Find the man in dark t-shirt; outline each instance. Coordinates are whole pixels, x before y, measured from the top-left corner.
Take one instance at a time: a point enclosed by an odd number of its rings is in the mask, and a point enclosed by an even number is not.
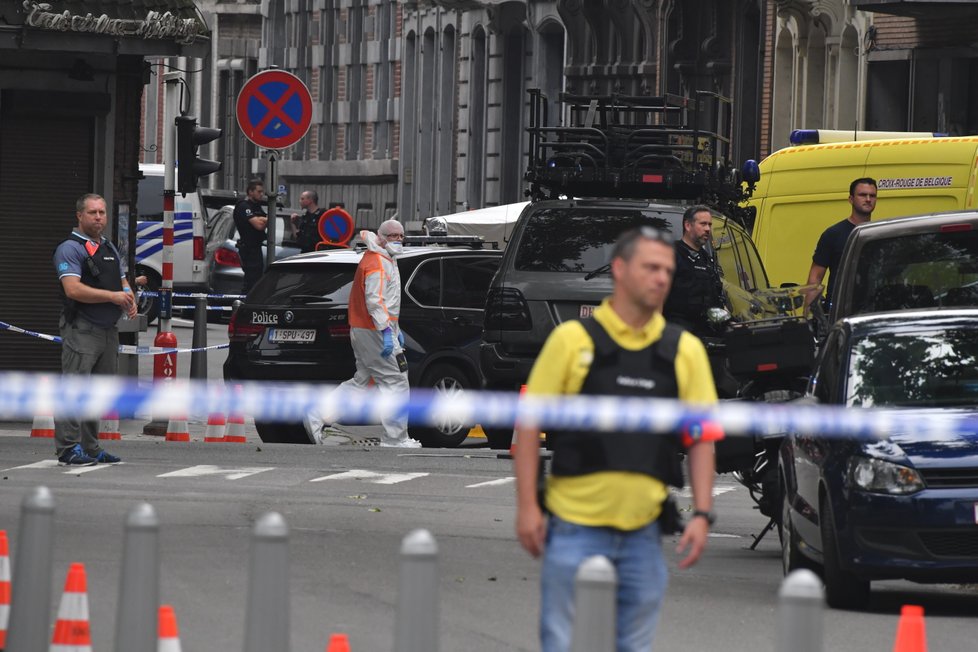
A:
[[[261,204],[264,194],[263,181],[253,178],[246,187],[246,198],[236,205],[233,212],[233,219],[239,235],[238,249],[244,275],[243,294],[247,294],[261,276],[264,264],[262,245],[266,238],[267,218]]]
[[[847,239],[856,226],[869,222],[877,201],[877,183],[873,178],[858,178],[851,183],[848,200],[852,207],[852,211],[849,217],[825,230],[817,243],[807,281],[808,285],[821,285],[827,270],[829,274],[825,302],[827,311],[833,299],[835,273],[838,268]],[[820,296],[814,291],[807,294],[803,311],[807,314],[810,305]]]
[[[300,198],[300,205],[304,210],[304,214],[292,213],[291,220],[295,234],[295,239],[302,253],[315,251],[317,245],[322,239],[318,230],[319,220],[326,211],[318,207],[318,193],[313,190],[308,190],[301,193]]]

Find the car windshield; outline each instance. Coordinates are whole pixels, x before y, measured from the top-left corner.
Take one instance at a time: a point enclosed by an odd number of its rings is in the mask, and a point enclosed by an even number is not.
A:
[[[515,269],[523,271],[588,273],[601,268],[609,262],[612,247],[619,235],[627,229],[639,226],[651,226],[670,232],[676,237],[681,233],[680,214],[667,214],[656,211],[628,210],[605,210],[590,208],[568,209],[564,208],[542,209],[530,215],[524,229],[515,260]]]
[[[908,333],[871,333],[854,342],[851,354],[847,393],[847,404],[852,406],[959,407],[978,407],[978,327],[953,327]]]
[[[266,305],[291,305],[293,296],[298,296],[304,304],[314,303],[313,297],[321,297],[323,301],[335,304],[347,304],[357,266],[353,264],[319,264],[312,265],[285,265],[273,268],[264,274],[248,296],[248,302]]]
[[[923,234],[916,234],[867,242],[859,256],[853,302],[854,314],[880,311],[949,306],[978,306],[978,230],[968,230]]]

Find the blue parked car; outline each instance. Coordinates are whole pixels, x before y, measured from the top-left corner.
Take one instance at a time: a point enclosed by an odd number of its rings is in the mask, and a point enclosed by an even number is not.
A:
[[[938,309],[907,312],[877,313],[839,320],[830,331],[819,357],[804,400],[859,409],[863,407],[901,408],[933,417],[934,427],[926,434],[901,433],[898,424],[886,438],[874,442],[821,438],[812,433],[795,433],[786,438],[780,452],[782,558],[785,572],[804,566],[822,574],[830,607],[861,608],[868,604],[872,580],[903,579],[924,583],[978,583],[978,309]]]

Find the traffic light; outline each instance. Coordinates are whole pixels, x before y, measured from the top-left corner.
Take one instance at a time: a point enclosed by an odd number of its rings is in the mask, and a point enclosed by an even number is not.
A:
[[[222,135],[222,129],[203,127],[198,127],[196,118],[191,116],[180,116],[175,119],[177,131],[177,191],[184,195],[196,192],[199,177],[211,174],[220,170],[222,166],[221,162],[198,158],[197,149],[200,145],[213,141]]]

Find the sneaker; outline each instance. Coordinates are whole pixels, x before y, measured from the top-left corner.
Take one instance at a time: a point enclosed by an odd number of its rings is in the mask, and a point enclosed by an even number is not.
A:
[[[303,419],[303,424],[310,441],[310,443],[319,444],[323,444],[323,429],[327,427],[325,423],[317,416],[313,413],[309,411]]]
[[[108,453],[102,449],[95,457],[98,463],[103,464],[113,464],[121,462],[121,458]]]
[[[75,444],[72,448],[68,449],[59,456],[58,461],[59,466],[92,466],[97,464],[98,460],[88,455],[84,452],[79,444]]]
[[[415,449],[423,447],[420,441],[408,437],[404,439],[395,441],[391,440],[382,440],[379,446],[387,448],[398,448]]]

